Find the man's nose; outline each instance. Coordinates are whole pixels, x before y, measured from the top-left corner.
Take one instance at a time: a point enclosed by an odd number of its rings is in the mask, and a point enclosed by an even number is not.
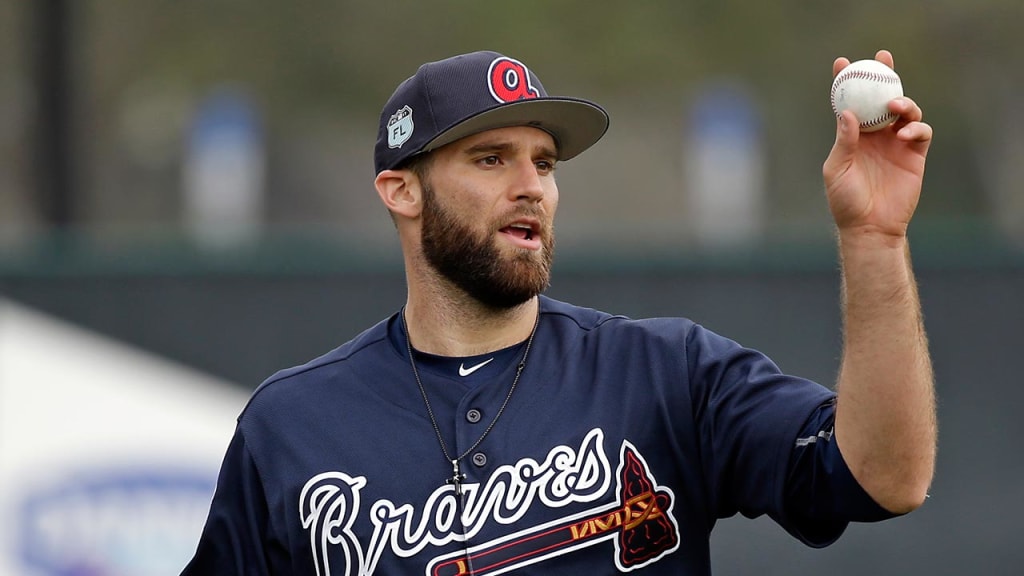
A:
[[[525,200],[533,202],[541,201],[545,194],[545,190],[542,179],[542,175],[538,173],[537,167],[533,161],[529,161],[518,163],[515,171],[516,177],[510,192],[514,200]]]

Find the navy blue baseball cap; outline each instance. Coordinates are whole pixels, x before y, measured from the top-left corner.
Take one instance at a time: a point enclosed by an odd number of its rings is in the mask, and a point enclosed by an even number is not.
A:
[[[374,157],[376,173],[399,167],[412,156],[433,150],[462,138],[491,129],[515,126],[534,126],[550,133],[555,141],[559,160],[570,159],[596,143],[607,130],[610,121],[605,110],[595,103],[577,98],[549,96],[537,76],[519,61],[488,50],[456,56],[422,65],[415,74],[400,84],[382,110]]]

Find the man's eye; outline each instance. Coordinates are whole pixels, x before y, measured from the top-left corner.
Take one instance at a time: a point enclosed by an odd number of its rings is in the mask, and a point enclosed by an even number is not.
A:
[[[552,172],[555,168],[555,163],[550,161],[544,160],[536,162],[537,169],[544,172]]]
[[[488,156],[481,159],[480,161],[484,164],[488,166],[494,166],[500,164],[500,158],[495,155],[491,155],[493,156]]]

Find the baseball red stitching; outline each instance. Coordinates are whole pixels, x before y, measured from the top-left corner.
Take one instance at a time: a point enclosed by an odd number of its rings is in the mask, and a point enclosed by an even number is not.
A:
[[[838,120],[840,115],[836,107],[835,100],[836,91],[842,83],[851,78],[855,78],[879,81],[885,83],[895,84],[900,82],[899,77],[892,75],[882,74],[860,70],[855,70],[851,71],[845,71],[838,76],[832,87],[830,97],[833,110]],[[860,127],[870,127],[887,122],[891,119],[894,119],[896,115],[891,112],[887,112],[886,114],[872,119],[860,122]]]

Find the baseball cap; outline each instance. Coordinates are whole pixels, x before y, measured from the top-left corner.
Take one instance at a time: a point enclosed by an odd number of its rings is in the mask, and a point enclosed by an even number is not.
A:
[[[555,140],[559,160],[568,160],[595,144],[607,131],[609,120],[606,111],[595,103],[577,98],[549,96],[537,76],[521,62],[493,51],[478,51],[424,64],[414,74],[399,85],[382,110],[374,157],[376,173],[396,168],[412,156],[433,150],[467,136],[491,129],[514,126],[534,126],[550,133]]]

